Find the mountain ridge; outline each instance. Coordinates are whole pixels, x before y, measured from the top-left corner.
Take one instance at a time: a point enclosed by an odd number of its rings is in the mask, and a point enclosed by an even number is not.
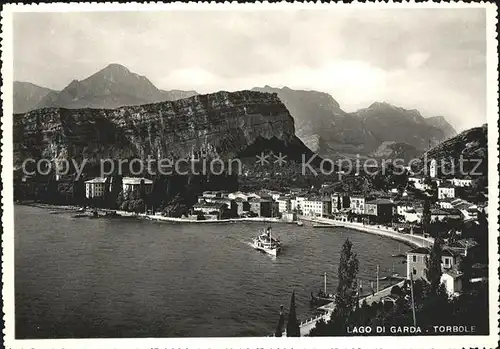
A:
[[[294,119],[296,134],[310,149],[333,159],[342,157],[367,156],[374,153],[385,142],[407,143],[422,152],[455,134],[454,130],[443,117],[424,118],[417,109],[406,109],[392,105],[386,102],[374,102],[370,106],[351,113],[345,112],[337,101],[328,93],[314,90],[294,90],[289,87],[277,88],[266,85],[262,87],[253,87],[253,91],[276,93]],[[59,91],[41,88],[42,93],[30,103],[32,107],[15,108],[15,112],[25,112],[29,110],[56,107],[72,109],[90,108],[103,109],[113,109],[125,106],[142,105],[160,102],[177,100],[198,95],[197,91],[171,90],[167,91],[158,88],[146,77],[132,72],[126,67],[116,63],[112,63],[82,80],[72,80],[63,90]]]
[[[41,100],[30,109],[38,109],[56,107],[61,107],[70,109],[91,108],[98,108],[113,109],[123,106],[147,104],[190,97],[198,93],[195,91],[172,90],[170,91],[158,89],[147,77],[132,72],[125,66],[115,63],[111,63],[102,69],[82,80],[73,79],[65,88],[60,91],[51,91]]]

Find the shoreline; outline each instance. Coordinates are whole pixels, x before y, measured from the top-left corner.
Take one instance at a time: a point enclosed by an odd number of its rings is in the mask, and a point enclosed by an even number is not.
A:
[[[138,214],[138,218],[156,221],[173,222],[178,223],[213,224],[227,223],[250,222],[273,223],[296,224],[296,222],[289,222],[281,220],[282,219],[264,217],[234,218],[227,219],[213,220],[192,220],[184,218],[179,218],[162,216],[158,215]],[[118,215],[122,212],[117,211]]]
[[[137,219],[164,222],[178,223],[211,224],[234,223],[244,222],[268,223],[296,224],[296,221],[291,222],[282,220],[278,218],[262,217],[235,218],[215,220],[193,220],[185,218],[168,217],[166,216],[138,213],[119,210],[97,208],[97,212],[116,212],[118,217],[125,217],[129,218],[132,217]],[[76,212],[81,211],[82,207],[71,205],[61,205],[42,203],[24,203],[20,202],[14,204],[17,205],[27,206],[51,210],[58,210],[70,212]],[[90,211],[90,208],[86,209]]]
[[[416,235],[402,234],[387,228],[382,228],[375,226],[369,226],[358,223],[338,221],[326,218],[312,217],[300,216],[301,220],[328,225],[335,227],[347,228],[359,231],[361,232],[373,234],[390,238],[394,240],[402,242],[412,247],[428,247],[432,245],[435,240],[432,238],[426,238],[422,236]]]
[[[434,239],[416,235],[402,234],[390,229],[364,225],[362,223],[344,222],[326,218],[302,216],[298,216],[298,220],[306,221],[334,227],[346,228],[390,238],[397,241],[402,242],[412,247],[430,247],[433,243]],[[161,222],[197,224],[213,224],[236,223],[269,223],[296,224],[297,221],[290,222],[282,220],[278,218],[262,217],[235,218],[216,220],[194,220],[183,218],[170,217],[140,213],[109,209],[96,209],[100,212],[115,212],[120,217],[124,217]],[[58,205],[42,203],[23,203],[21,202],[14,205],[21,205],[35,207],[43,209],[52,209],[78,212],[82,207],[70,205]]]

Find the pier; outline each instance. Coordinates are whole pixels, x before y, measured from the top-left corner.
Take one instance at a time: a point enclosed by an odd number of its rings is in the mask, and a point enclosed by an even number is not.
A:
[[[334,301],[327,304],[318,308],[320,310],[324,311],[325,313],[301,322],[299,326],[301,336],[308,336],[311,330],[315,327],[317,322],[321,320],[325,321],[329,321],[332,313],[335,308]],[[404,280],[385,288],[371,295],[366,296],[359,299],[359,305],[361,306],[365,300],[368,305],[370,305],[375,302],[379,302],[385,297],[390,296],[392,287],[397,286],[402,287],[405,281]],[[282,336],[286,336],[286,331],[284,331]]]

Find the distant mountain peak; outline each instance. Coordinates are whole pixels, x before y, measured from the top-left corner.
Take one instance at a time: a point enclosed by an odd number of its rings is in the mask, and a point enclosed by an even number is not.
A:
[[[451,125],[446,119],[444,116],[440,115],[439,116],[435,116],[431,117],[425,119],[425,122],[430,125],[436,127],[440,129],[444,132],[446,139],[456,136],[457,134],[456,130]]]
[[[374,102],[368,107],[372,109],[381,108],[398,108],[393,105],[387,102],[383,101],[384,102],[382,102],[378,101]]]
[[[38,103],[39,103],[50,94],[57,93],[54,90],[28,82],[14,81],[13,86],[13,104],[14,113],[25,113],[35,108]]]
[[[126,67],[117,63],[112,63],[81,81],[73,79],[62,91],[58,92],[49,90],[44,93],[43,98],[37,98],[36,103],[30,103],[29,109],[20,104],[18,110],[22,111],[51,107],[62,107],[71,109],[80,108],[94,108],[111,109],[123,106],[137,105],[176,100],[189,97],[198,94],[194,91],[183,91],[179,90],[165,91],[159,89],[146,77],[135,73],[131,71]],[[19,100],[26,100],[26,97],[20,97]],[[23,96],[28,94],[24,92]]]
[[[123,65],[116,63],[111,63],[104,68],[105,69],[111,69],[124,71],[129,72],[131,71],[126,67]]]

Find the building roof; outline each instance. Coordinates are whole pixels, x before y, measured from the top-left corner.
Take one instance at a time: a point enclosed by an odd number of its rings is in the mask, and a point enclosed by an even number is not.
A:
[[[419,254],[430,254],[430,248],[426,247],[418,247],[413,249],[409,251],[408,252],[408,253]]]
[[[403,199],[399,199],[392,202],[396,205],[403,206],[415,206],[415,201],[413,200]]]
[[[142,180],[144,180],[144,184],[151,184],[154,182],[151,180],[146,178],[130,177],[123,177],[122,182],[123,184],[128,185],[140,185]]]
[[[449,197],[442,199],[439,200],[440,204],[442,202],[447,203],[451,203],[455,200],[457,199],[453,198],[447,198]]]
[[[443,209],[436,208],[429,210],[431,211],[431,215],[459,215],[460,213],[460,211],[455,209]]]
[[[224,207],[226,205],[222,203],[195,203],[197,204],[193,205],[193,208],[207,208],[220,209]]]
[[[454,269],[450,269],[443,272],[443,275],[446,274],[450,276],[455,279],[460,277],[464,274],[459,271]]]
[[[448,244],[448,246],[454,248],[454,247],[461,248],[471,248],[477,246],[478,244],[475,240],[471,239],[460,239]]]
[[[226,197],[217,197],[215,198],[206,198],[212,202],[219,203],[227,203],[233,201],[235,201]]]
[[[393,205],[393,204],[392,200],[383,198],[379,198],[377,199],[368,201],[366,204],[370,204],[385,205]]]
[[[98,177],[94,178],[90,180],[85,181],[85,183],[94,184],[102,184],[106,182],[106,178],[102,177]]]
[[[271,202],[272,200],[267,198],[251,197],[249,197],[248,201],[252,203],[258,203],[267,202]]]
[[[312,196],[311,196],[306,198],[307,201],[322,201],[320,202],[329,201],[327,202],[331,201],[331,198],[329,197]]]
[[[442,251],[442,255],[445,256],[449,256],[456,257],[460,255],[460,251],[458,251],[455,249],[451,248],[448,246],[444,246]]]
[[[446,182],[444,182],[440,184],[438,188],[438,189],[445,188],[454,188],[454,185],[452,183]]]

